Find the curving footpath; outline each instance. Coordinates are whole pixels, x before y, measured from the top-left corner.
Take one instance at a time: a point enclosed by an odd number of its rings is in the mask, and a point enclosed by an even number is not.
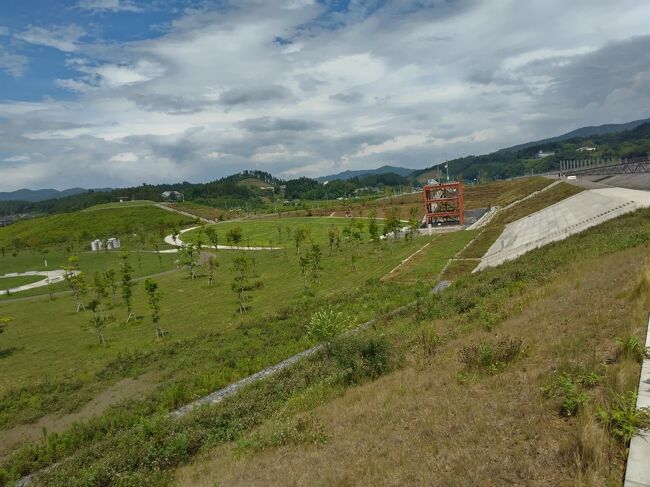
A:
[[[43,276],[42,280],[12,288],[5,290],[0,290],[0,295],[5,295],[37,288],[60,282],[65,279],[66,271],[59,269],[60,270],[44,271],[30,271],[19,273],[10,273],[0,276],[0,280],[3,278],[13,277],[34,276]],[[72,271],[76,274],[79,271]]]
[[[211,245],[202,245],[202,247],[207,249],[228,250],[245,250],[249,251],[272,250],[281,250],[283,247],[268,247],[240,246],[218,245],[216,247]],[[182,241],[179,237],[174,238],[174,235],[168,235],[164,238],[164,242],[170,245],[177,247],[185,247],[186,243]],[[200,228],[199,226],[195,226],[180,231],[180,235],[181,234]]]

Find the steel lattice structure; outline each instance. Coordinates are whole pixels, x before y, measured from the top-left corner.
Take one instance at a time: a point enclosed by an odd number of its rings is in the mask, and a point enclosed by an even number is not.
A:
[[[609,160],[605,161],[599,160],[564,160],[560,161],[560,174],[564,176],[577,175],[597,175],[607,176],[625,174],[650,173],[650,158],[646,157],[641,158],[625,159],[620,159],[617,161]]]
[[[462,181],[439,184],[428,185],[424,187],[425,221],[426,224],[464,224],[463,188]]]

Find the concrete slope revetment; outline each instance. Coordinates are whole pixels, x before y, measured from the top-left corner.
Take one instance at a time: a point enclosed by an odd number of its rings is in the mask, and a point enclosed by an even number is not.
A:
[[[532,250],[553,242],[558,241],[619,216],[644,207],[650,207],[650,192],[620,188],[607,188],[584,191],[507,225],[501,235],[488,250],[475,270],[479,271],[487,267],[495,267],[506,261],[514,259]]]

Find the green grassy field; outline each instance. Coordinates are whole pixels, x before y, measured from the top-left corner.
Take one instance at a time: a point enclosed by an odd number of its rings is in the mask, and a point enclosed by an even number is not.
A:
[[[120,209],[136,207],[152,206],[155,202],[148,200],[128,200],[128,201],[108,203],[95,205],[81,211],[85,212],[89,212],[98,210],[113,209]]]
[[[290,247],[294,244],[293,235],[296,228],[303,227],[307,229],[309,241],[326,247],[328,243],[328,232],[331,227],[336,227],[340,233],[350,222],[351,218],[307,217],[286,217],[282,218],[268,218],[246,221],[225,222],[211,225],[219,236],[219,245],[226,245],[226,233],[237,226],[243,229],[243,235],[242,246],[281,246]],[[181,239],[185,242],[195,242],[200,230],[196,229],[182,234]],[[363,223],[365,232],[365,239],[369,238],[367,233],[368,223],[368,218],[360,218],[359,221]],[[203,235],[203,243],[207,244],[207,238]],[[382,222],[377,221],[381,228]]]
[[[62,269],[68,264],[68,253],[54,249],[44,254],[27,251],[21,252],[15,256],[7,254],[4,257],[0,256],[0,275],[7,273],[33,271],[38,271]],[[175,268],[175,262],[179,257],[175,254],[157,254],[150,250],[147,251],[130,251],[134,277],[140,277],[161,272]],[[79,256],[79,270],[85,273],[90,280],[96,271],[104,272],[109,269],[119,270],[119,251],[84,252],[73,254]],[[49,293],[48,287],[42,287],[16,293],[9,296],[0,296],[0,301],[29,296],[44,295]],[[52,292],[66,291],[68,287],[67,283],[62,282],[51,285]],[[2,280],[0,278],[0,289],[4,289]],[[41,278],[36,277],[33,282]]]
[[[3,290],[28,284],[42,280],[45,276],[24,276],[8,277],[4,277],[0,276],[0,290]]]
[[[111,203],[106,208],[95,207],[79,212],[60,214],[20,221],[5,228],[0,228],[0,253],[11,253],[17,248],[35,248],[50,247],[56,244],[64,244],[77,243],[83,247],[88,246],[93,239],[147,233],[145,234],[163,235],[170,232],[171,228],[191,223],[193,219],[146,204],[124,207],[117,203]]]
[[[91,312],[76,312],[73,296],[66,295],[29,301],[0,300],[0,315],[13,317],[13,321],[2,336],[0,348],[15,351],[1,359],[8,372],[0,377],[0,425],[6,428],[14,424],[33,421],[45,414],[77,408],[115,380],[154,370],[163,376],[160,387],[164,390],[183,379],[183,392],[164,402],[164,408],[172,407],[259,370],[307,347],[305,327],[312,312],[333,303],[357,322],[361,322],[412,299],[422,289],[419,282],[431,280],[450,256],[459,250],[471,235],[461,231],[454,237],[448,234],[428,251],[429,269],[413,278],[380,284],[379,279],[432,238],[422,237],[377,245],[366,242],[361,244],[353,267],[351,259],[356,247],[346,243],[330,257],[324,247],[319,282],[309,283],[309,292],[306,296],[294,245],[284,250],[244,253],[240,251],[217,251],[214,256],[219,264],[213,285],[208,284],[204,268],[193,281],[186,269],[156,277],[162,293],[161,324],[168,334],[162,342],[155,339],[142,283],[135,283],[134,310],[141,320],[125,324],[126,312],[118,295],[111,298],[108,313],[114,320],[103,330],[107,346],[101,346],[90,327]],[[237,295],[231,290],[233,259],[243,254],[255,262],[248,278],[255,284],[247,314],[238,313]],[[162,255],[162,268],[155,254],[140,252],[143,266],[139,268],[136,251],[129,255],[137,277],[172,268],[177,254]],[[90,276],[96,270],[117,269],[119,257],[115,252],[80,253],[80,268]],[[43,268],[42,255],[23,252],[16,257],[5,255],[0,264],[12,271]],[[313,239],[321,243],[332,220],[307,218],[293,221],[282,219],[283,230],[308,224]],[[241,226],[254,237],[264,242],[263,231],[275,231],[274,223],[252,220],[233,224]],[[63,265],[65,254],[47,254],[49,269]],[[339,226],[348,223],[345,219],[335,219]],[[302,253],[309,248],[305,242]]]

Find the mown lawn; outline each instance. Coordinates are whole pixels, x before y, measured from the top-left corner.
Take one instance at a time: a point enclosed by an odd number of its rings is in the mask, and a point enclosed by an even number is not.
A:
[[[243,239],[240,246],[278,246],[289,247],[296,246],[293,237],[296,228],[303,227],[307,230],[308,241],[318,244],[326,250],[328,245],[328,232],[331,227],[335,227],[343,238],[343,230],[351,222],[351,218],[307,217],[287,217],[283,218],[268,218],[235,222],[225,222],[212,225],[207,225],[216,231],[219,237],[219,245],[228,245],[226,238],[228,232],[234,228],[241,227],[243,234]],[[185,242],[195,242],[200,230],[199,229],[183,233],[180,238]],[[367,233],[368,223],[368,218],[357,219],[364,224],[365,240],[369,238]],[[203,235],[202,240],[203,244],[208,244],[207,237]],[[380,226],[383,222],[377,221]]]
[[[120,262],[119,251],[84,252],[72,254],[53,248],[46,253],[23,251],[15,256],[11,255],[0,256],[0,275],[16,272],[37,271],[64,269],[68,264],[68,256],[73,255],[79,256],[79,270],[85,273],[87,280],[92,280],[95,272],[104,272],[110,269],[118,271]],[[175,262],[178,258],[177,254],[158,254],[151,250],[145,251],[133,251],[129,252],[134,270],[133,277],[145,276],[176,268]],[[0,296],[0,301],[29,296],[44,295],[49,293],[49,289],[45,286],[25,291],[15,293],[10,296]],[[64,282],[51,285],[52,292],[66,291],[70,287]],[[3,283],[0,278],[0,287]]]
[[[411,299],[419,289],[398,283],[379,284],[379,279],[427,241],[429,237],[421,237],[409,242],[401,240],[379,247],[369,243],[362,244],[352,270],[351,256],[354,246],[346,244],[331,257],[324,249],[319,282],[309,284],[309,294],[304,295],[303,282],[295,249],[248,253],[237,251],[220,251],[215,253],[218,266],[213,286],[208,284],[204,268],[193,281],[188,271],[182,270],[156,278],[162,293],[161,324],[168,334],[164,340],[156,341],[142,282],[135,284],[134,309],[141,320],[125,324],[126,312],[119,295],[108,298],[108,313],[114,320],[103,330],[107,346],[101,346],[90,325],[92,315],[89,311],[77,313],[73,297],[67,294],[51,301],[45,297],[34,301],[4,302],[0,305],[0,315],[13,317],[13,321],[2,336],[0,348],[16,350],[0,360],[7,373],[0,376],[0,424],[5,426],[33,420],[49,412],[78,407],[104,386],[119,378],[155,369],[165,371],[164,386],[183,376],[186,385],[182,394],[169,402],[166,407],[207,392],[260,369],[307,347],[305,326],[314,311],[329,304],[340,307],[357,323]],[[250,292],[249,311],[239,315],[237,295],[231,290],[233,258],[245,254],[251,261],[250,282],[256,284]],[[117,257],[101,253],[81,255],[81,263],[87,262],[87,270],[109,264],[107,258],[117,265]],[[436,247],[445,256],[460,250],[463,239]],[[157,270],[156,255],[142,253],[146,261],[141,272]],[[133,251],[130,255],[131,266],[138,268]],[[85,300],[93,297],[91,290]]]
[[[44,276],[23,276],[7,277],[3,277],[0,274],[0,290],[10,289],[16,287],[36,282],[44,279]]]

